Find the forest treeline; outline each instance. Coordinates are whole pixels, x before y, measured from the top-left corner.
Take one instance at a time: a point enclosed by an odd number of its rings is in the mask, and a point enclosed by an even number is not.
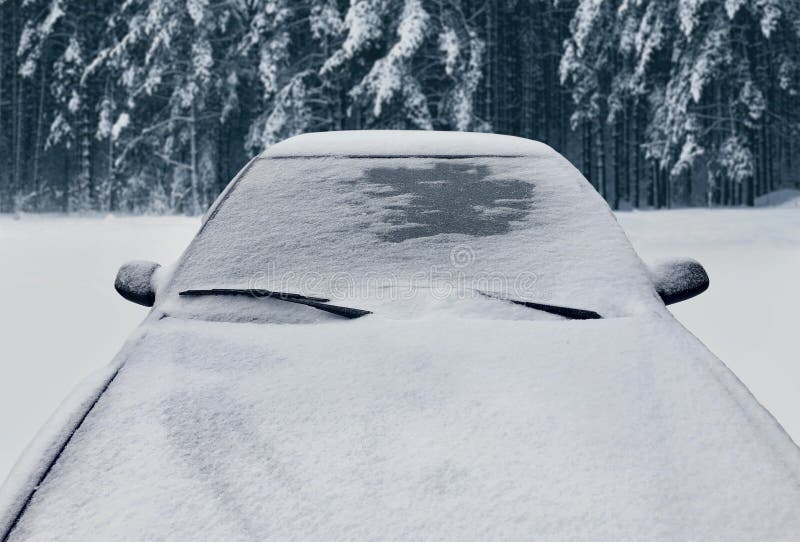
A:
[[[758,195],[800,182],[800,0],[233,0],[0,0],[0,211],[200,213],[251,155],[289,136],[308,131],[387,128],[488,131],[542,140],[567,156],[615,208],[685,205],[752,205]]]

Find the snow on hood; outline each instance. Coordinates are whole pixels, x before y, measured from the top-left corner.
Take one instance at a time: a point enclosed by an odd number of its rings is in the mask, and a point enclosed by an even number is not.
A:
[[[800,529],[800,451],[733,375],[696,340],[664,313],[659,317],[571,322],[489,321],[456,319],[390,321],[377,316],[320,325],[266,325],[190,322],[168,318],[150,324],[119,374],[81,426],[32,501],[10,539],[211,539],[224,540],[461,539],[624,540],[796,540]]]

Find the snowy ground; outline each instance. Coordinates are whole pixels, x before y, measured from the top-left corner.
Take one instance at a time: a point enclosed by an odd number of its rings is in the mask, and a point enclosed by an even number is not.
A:
[[[174,260],[188,243],[199,225],[199,220],[179,217],[155,218],[58,218],[27,215],[18,221],[0,214],[0,336],[3,342],[0,351],[0,479],[4,479],[16,458],[69,391],[90,371],[109,362],[127,336],[146,315],[147,309],[124,301],[113,289],[113,281],[120,263],[130,259],[149,259],[162,262]]]
[[[146,309],[125,302],[114,293],[112,283],[118,265],[127,259],[150,259],[165,263],[173,261],[193,235],[200,221],[187,218],[74,218],[25,216],[19,221],[0,215],[0,324],[3,356],[0,360],[0,481],[37,430],[73,386],[90,371],[108,362],[126,337],[146,314]],[[796,209],[714,210],[621,213],[618,217],[644,259],[691,255],[705,264],[712,281],[712,288],[702,296],[674,307],[675,315],[733,369],[757,397],[776,416],[796,441],[800,442],[800,352],[796,314],[800,301],[800,213]]]
[[[800,305],[800,211],[796,208],[773,209],[695,210],[619,213],[618,218],[644,260],[673,255],[694,257],[703,263],[711,279],[710,289],[699,297],[671,307],[674,315],[733,370],[757,398],[779,421],[796,442],[800,443],[800,324],[797,316]]]

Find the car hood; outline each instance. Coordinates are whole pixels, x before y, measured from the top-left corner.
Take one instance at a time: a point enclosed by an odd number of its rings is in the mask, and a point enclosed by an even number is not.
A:
[[[636,318],[593,321],[491,321],[458,319],[390,320],[372,316],[358,320],[314,325],[224,324],[166,318],[146,324],[122,353],[123,366],[65,447],[18,521],[10,540],[56,537],[60,539],[337,539],[500,538],[606,540],[796,540],[800,530],[800,453],[782,429],[720,361],[665,312]]]

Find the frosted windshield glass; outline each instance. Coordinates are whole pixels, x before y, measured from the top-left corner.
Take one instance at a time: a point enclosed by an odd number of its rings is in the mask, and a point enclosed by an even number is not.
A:
[[[571,165],[553,152],[553,156],[440,158],[406,157],[262,157],[255,161],[189,248],[174,276],[172,290],[209,287],[253,287],[332,297],[389,285],[474,289],[518,299],[556,302],[620,313],[632,311],[632,304],[653,296],[642,267],[604,203]]]

